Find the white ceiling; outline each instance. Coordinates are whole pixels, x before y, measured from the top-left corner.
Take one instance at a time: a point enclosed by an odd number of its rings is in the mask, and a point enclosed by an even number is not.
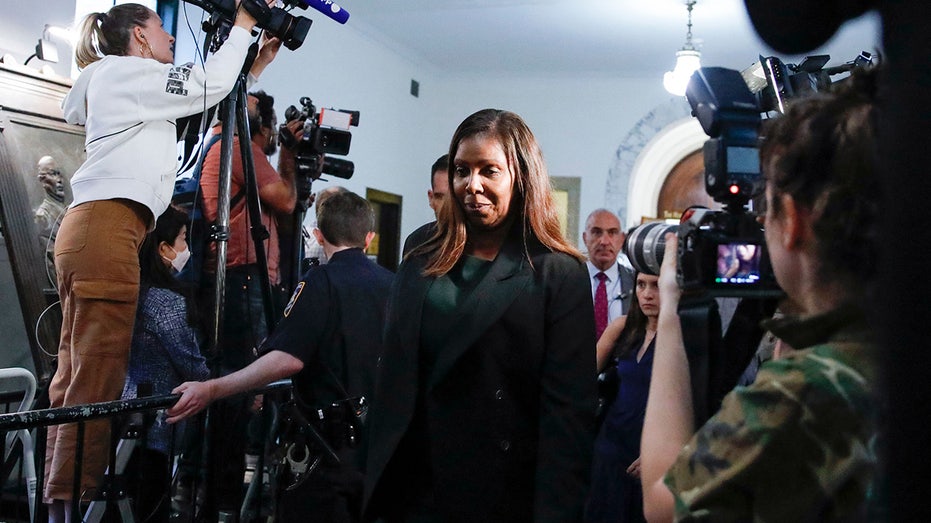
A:
[[[348,25],[421,65],[446,75],[500,74],[519,76],[589,76],[630,77],[659,76],[674,65],[674,53],[685,43],[687,11],[683,0],[341,0],[339,4],[351,14]],[[741,0],[698,0],[693,12],[693,36],[701,51],[703,64],[742,69],[756,61],[759,54],[779,56],[789,62],[798,62],[800,57],[782,55],[765,46],[752,29]],[[878,17],[868,15],[845,26],[822,51],[832,55],[831,65],[851,60],[862,50],[873,51],[878,45]],[[310,10],[307,15],[321,23],[331,23]]]

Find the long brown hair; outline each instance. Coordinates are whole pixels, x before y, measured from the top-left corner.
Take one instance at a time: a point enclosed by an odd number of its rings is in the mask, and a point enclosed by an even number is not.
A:
[[[638,270],[634,275],[634,279],[635,285],[632,291],[631,301],[625,324],[618,337],[613,350],[614,356],[620,359],[626,358],[632,352],[636,353],[642,345],[646,337],[649,320],[641,308],[637,291],[637,282],[641,273]]]
[[[496,138],[504,151],[508,162],[508,167],[515,177],[512,209],[520,209],[517,220],[520,224],[525,254],[529,238],[535,238],[551,251],[566,253],[580,260],[584,260],[582,254],[564,239],[561,232],[546,165],[540,148],[533,134],[522,119],[515,113],[494,109],[484,109],[469,116],[459,126],[451,139],[447,172],[450,188],[454,187],[453,181],[454,161],[460,142],[478,134]],[[425,276],[442,276],[452,269],[464,252],[468,233],[466,216],[462,204],[453,196],[452,201],[440,207],[436,232],[432,239],[412,253],[425,252],[431,253],[424,271]]]
[[[83,20],[80,27],[80,38],[75,47],[75,58],[78,66],[82,69],[108,55],[128,55],[132,29],[137,26],[145,26],[153,12],[141,4],[129,3],[114,6],[106,13],[90,13]]]

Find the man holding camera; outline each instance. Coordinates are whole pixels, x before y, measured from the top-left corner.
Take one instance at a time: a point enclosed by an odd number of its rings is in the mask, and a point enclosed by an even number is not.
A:
[[[875,349],[865,312],[866,288],[876,276],[878,206],[878,178],[876,174],[876,135],[875,74],[854,74],[841,92],[797,100],[783,116],[769,121],[760,156],[766,183],[765,237],[775,275],[785,294],[784,310],[795,313],[770,322],[767,328],[797,350],[780,359],[764,363],[752,385],[735,389],[725,398],[719,411],[695,433],[689,370],[679,316],[680,290],[676,281],[677,239],[669,233],[659,282],[662,299],[651,385],[641,445],[644,510],[648,520],[664,521],[674,519],[783,521],[869,520],[874,506],[876,457]]]
[[[296,288],[277,328],[263,345],[264,355],[242,370],[214,380],[184,383],[172,392],[183,396],[167,413],[172,423],[198,413],[214,400],[255,389],[279,379],[293,376],[295,393],[304,418],[311,420],[340,458],[340,463],[334,464],[325,455],[321,465],[294,490],[285,493],[278,510],[276,521],[293,522],[303,521],[352,522],[360,519],[362,485],[361,426],[338,428],[330,424],[328,407],[354,397],[371,397],[374,385],[376,363],[381,350],[381,333],[392,273],[371,261],[364,252],[374,236],[374,214],[368,202],[350,191],[335,193],[319,203],[314,237],[323,245],[329,262],[310,269]],[[320,421],[317,409],[327,413]]]
[[[226,365],[238,369],[252,361],[247,355],[268,333],[264,320],[259,282],[261,277],[268,277],[274,288],[279,282],[278,266],[279,256],[277,217],[293,212],[296,202],[295,165],[293,152],[283,147],[279,155],[277,173],[267,159],[277,151],[277,121],[273,105],[274,99],[262,91],[249,93],[247,100],[247,110],[251,135],[250,140],[259,199],[262,205],[262,225],[269,232],[268,237],[264,244],[268,267],[268,275],[259,275],[256,254],[250,229],[256,224],[251,224],[246,199],[250,188],[246,185],[238,135],[233,140],[232,176],[230,195],[230,225],[227,253],[226,318],[234,321],[224,323],[225,327],[243,323],[243,318],[250,319],[244,327],[252,332],[224,332],[229,340],[220,340],[227,344],[239,339],[250,345],[224,361]],[[211,145],[204,159],[200,182],[203,196],[206,219],[211,222],[217,219],[219,173],[221,160],[220,147]],[[220,137],[223,123],[214,128],[213,137]],[[212,243],[210,256],[215,258],[216,250]],[[300,133],[299,121],[293,131]],[[209,270],[215,263],[205,265]],[[211,140],[210,144],[219,144]]]
[[[293,212],[296,202],[294,153],[284,147],[279,154],[277,173],[266,157],[276,152],[277,123],[271,96],[259,91],[248,95],[247,104],[253,161],[259,200],[262,205],[262,224],[252,224],[247,206],[247,194],[250,189],[246,184],[238,135],[233,138],[232,172],[230,196],[229,237],[227,251],[224,308],[222,328],[217,344],[219,359],[215,362],[223,375],[243,368],[255,360],[255,350],[270,331],[265,319],[261,280],[265,277],[270,281],[274,296],[283,294],[278,288],[279,243],[277,227],[278,217]],[[246,429],[250,417],[248,401],[238,398],[221,404],[215,412],[222,436],[214,442],[215,456],[223,456],[223,460],[216,463],[223,470],[217,474],[218,500],[220,509],[238,511],[245,469]],[[203,198],[205,220],[209,223],[217,220],[219,197],[218,192],[221,157],[219,139],[224,124],[217,124],[204,160],[200,181]],[[251,232],[254,225],[263,225],[269,234],[264,244],[269,274],[261,274]],[[205,270],[211,272],[216,266],[216,244],[211,243]]]

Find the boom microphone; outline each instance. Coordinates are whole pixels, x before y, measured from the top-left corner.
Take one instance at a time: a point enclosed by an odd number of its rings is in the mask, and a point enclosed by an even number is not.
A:
[[[331,0],[293,0],[293,4],[302,9],[310,7],[322,13],[341,24],[345,24],[348,20],[350,16],[349,12]]]

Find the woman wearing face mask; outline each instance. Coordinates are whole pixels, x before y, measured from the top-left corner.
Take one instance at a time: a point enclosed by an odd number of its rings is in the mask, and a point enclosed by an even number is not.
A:
[[[200,350],[201,337],[191,291],[174,276],[184,267],[190,256],[186,238],[188,217],[186,213],[170,205],[157,221],[155,230],[145,238],[139,256],[141,285],[127,376],[122,399],[134,398],[140,384],[149,384],[153,395],[170,394],[173,388],[186,381],[199,381],[208,378],[209,372]],[[168,498],[170,474],[168,452],[171,439],[171,427],[159,417],[148,432],[146,449],[138,448],[134,456],[134,463],[139,469],[141,476],[139,484],[144,486],[136,495],[136,514],[147,521],[168,521],[170,503]],[[176,437],[175,449],[181,439]]]

